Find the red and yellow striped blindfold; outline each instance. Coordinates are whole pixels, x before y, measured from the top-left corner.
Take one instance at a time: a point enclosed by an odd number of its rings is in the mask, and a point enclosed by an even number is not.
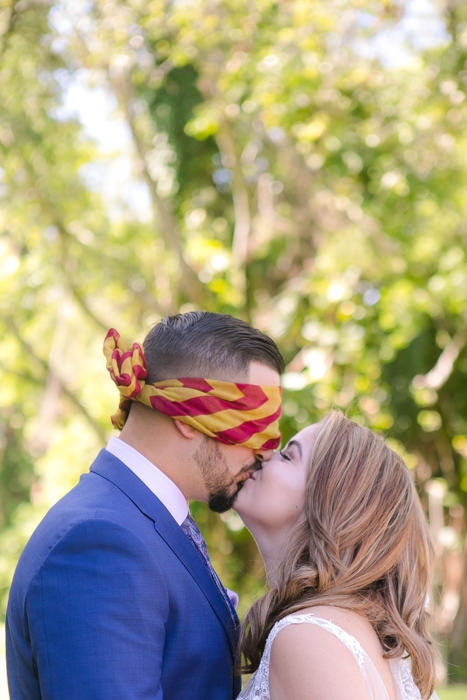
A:
[[[254,449],[276,449],[280,443],[279,419],[281,412],[281,388],[277,386],[263,386],[192,377],[165,380],[146,385],[147,366],[142,347],[137,342],[130,346],[122,340],[116,329],[110,329],[104,341],[104,354],[107,361],[106,366],[121,395],[119,409],[111,418],[113,425],[120,430],[126,421],[131,401],[138,401],[173,418],[188,424],[212,438],[224,443],[241,445]]]

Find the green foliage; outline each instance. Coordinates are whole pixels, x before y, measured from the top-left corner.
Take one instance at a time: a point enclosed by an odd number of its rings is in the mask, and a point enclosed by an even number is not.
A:
[[[438,692],[441,700],[463,700],[466,696],[467,690],[467,686],[463,685],[454,685],[449,687],[441,689]]]
[[[176,186],[174,196],[178,196],[182,204],[189,198],[195,184],[195,188],[208,187],[212,184],[212,161],[218,151],[213,140],[205,139],[201,142],[189,136],[186,131],[186,126],[192,118],[194,109],[202,102],[202,97],[197,87],[198,76],[192,65],[172,68],[158,89],[148,89],[144,83],[139,90],[142,97],[148,105],[156,130],[166,136],[174,155],[172,164]]]
[[[0,359],[0,452],[2,456],[0,532],[0,585],[4,602],[14,563],[27,536],[46,508],[73,484],[106,439],[117,397],[105,374],[101,345],[106,329],[113,325],[131,339],[139,340],[162,315],[195,307],[233,313],[272,334],[287,357],[282,430],[285,438],[335,406],[375,429],[385,431],[413,468],[421,490],[433,478],[445,487],[445,526],[451,528],[456,507],[463,509],[463,524],[452,547],[461,548],[467,502],[467,331],[467,213],[466,6],[453,2],[444,7],[445,45],[412,51],[412,59],[395,68],[361,55],[376,35],[398,25],[404,4],[384,0],[291,2],[224,0],[166,3],[161,0],[95,0],[93,4],[41,2],[0,4]],[[102,153],[77,120],[63,114],[63,90],[84,76],[90,85],[112,95],[131,142],[124,155],[133,157],[132,183],[144,189],[150,208],[142,213],[124,190],[116,209],[86,176],[86,168],[105,163],[118,170],[120,154]],[[263,589],[262,567],[252,540],[231,513],[222,521],[198,504],[194,509],[225,583],[242,594],[241,614]]]

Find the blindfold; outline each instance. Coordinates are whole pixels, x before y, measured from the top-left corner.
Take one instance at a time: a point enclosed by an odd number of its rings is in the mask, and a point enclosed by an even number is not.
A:
[[[281,412],[281,388],[277,386],[264,386],[193,377],[170,379],[147,384],[147,365],[142,348],[137,342],[130,345],[124,342],[115,329],[110,329],[104,341],[104,352],[107,368],[120,393],[119,409],[111,418],[113,425],[120,430],[124,426],[132,401],[137,401],[155,410],[188,424],[210,437],[226,444],[235,444],[257,449],[276,449],[280,443],[279,419]]]

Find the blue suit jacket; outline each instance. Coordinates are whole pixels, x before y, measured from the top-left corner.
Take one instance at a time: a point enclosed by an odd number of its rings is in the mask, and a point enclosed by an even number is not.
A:
[[[11,700],[232,700],[239,691],[239,679],[233,676],[238,629],[234,625],[228,608],[196,550],[161,502],[120,460],[103,450],[78,485],[50,510],[29,541],[19,561],[11,588],[6,621],[8,676]]]

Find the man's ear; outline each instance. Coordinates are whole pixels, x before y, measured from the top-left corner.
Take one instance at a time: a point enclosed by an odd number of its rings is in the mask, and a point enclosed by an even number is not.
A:
[[[177,419],[173,419],[176,427],[183,437],[187,439],[194,439],[199,435],[199,431],[198,431],[190,425],[180,421]]]

